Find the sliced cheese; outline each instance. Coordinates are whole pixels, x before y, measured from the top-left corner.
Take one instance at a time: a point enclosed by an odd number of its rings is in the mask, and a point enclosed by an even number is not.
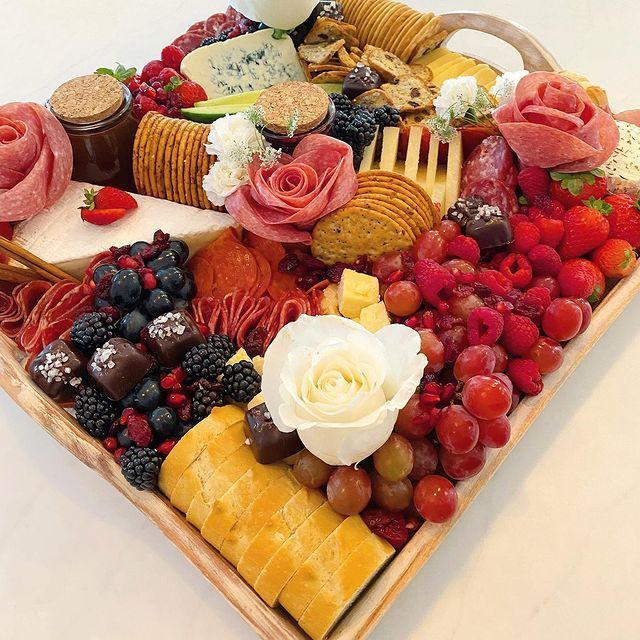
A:
[[[380,170],[385,171],[394,171],[398,154],[399,139],[400,131],[399,127],[385,127],[383,130],[383,141],[380,162]]]
[[[404,174],[409,179],[416,181],[418,173],[422,140],[423,127],[417,127],[417,126],[410,129],[405,161]]]
[[[176,445],[169,454],[162,465],[159,476],[159,488],[166,496],[170,497],[184,471],[200,456],[211,440],[227,429],[229,425],[244,419],[244,411],[232,405],[220,408],[216,408],[212,411],[211,415],[190,430]]]
[[[458,62],[440,71],[439,75],[434,75],[432,82],[439,88],[446,80],[468,75],[466,72],[476,66],[476,62],[471,59],[467,59]]]
[[[275,606],[282,591],[298,569],[316,550],[345,519],[335,512],[327,501],[319,508],[313,512],[311,516],[298,527],[267,563],[255,581],[254,588],[260,597],[270,606]]]
[[[358,321],[361,325],[371,332],[375,333],[384,327],[391,324],[390,320],[384,301],[379,302],[379,303],[363,308],[360,314]]]
[[[475,77],[479,85],[487,89],[491,88],[497,79],[497,73],[487,65],[483,63],[476,66],[468,71],[468,75]]]
[[[442,211],[443,215],[447,212],[450,207],[454,204],[459,197],[460,193],[461,178],[463,159],[462,134],[458,132],[455,137],[449,144],[447,160],[445,191],[444,206]]]
[[[212,242],[226,229],[238,226],[228,214],[205,210],[151,197],[134,194],[138,207],[119,220],[106,226],[99,226],[83,222],[78,209],[83,204],[84,190],[93,189],[98,191],[101,187],[86,183],[72,181],[58,201],[29,220],[15,226],[13,241],[45,261],[55,265],[75,277],[82,278],[87,267],[95,255],[112,246],[123,246],[142,240],[151,241],[156,230],[160,228],[174,238],[180,238],[188,244],[192,255]]]
[[[433,191],[435,186],[437,170],[438,170],[438,158],[440,141],[435,135],[431,135],[429,144],[425,185],[425,189],[429,195],[433,197]]]
[[[386,564],[394,554],[394,548],[372,532],[355,550],[339,568],[311,602],[298,621],[301,628],[309,634],[313,640],[320,640],[331,630],[357,597],[366,587]]]
[[[338,284],[332,283],[322,291],[322,297],[320,303],[321,315],[340,315],[338,293]]]
[[[444,68],[464,58],[461,54],[457,52],[453,52],[449,51],[446,55],[444,55],[437,59],[427,64],[430,69],[434,75],[439,72]]]
[[[289,538],[293,535],[300,525],[304,522],[322,505],[327,503],[320,491],[311,490],[303,487],[267,521],[246,548],[237,565],[238,571],[249,584],[253,586],[261,572],[269,561]]]
[[[182,475],[171,495],[171,504],[182,512],[186,513],[195,495],[201,491],[207,479],[231,454],[243,446],[246,439],[243,420],[233,424],[213,439],[194,462]]]
[[[220,550],[223,556],[231,563],[236,566],[248,546],[266,522],[277,512],[300,490],[301,486],[291,473],[285,473],[282,477],[266,487],[253,501],[232,528],[224,540]]]
[[[238,480],[217,500],[212,504],[211,509],[201,529],[202,536],[217,549],[220,550],[227,535],[253,502],[264,490],[287,472],[289,468],[286,464],[265,465],[257,464],[251,468]]]
[[[378,128],[375,135],[373,142],[365,149],[362,160],[360,164],[359,171],[362,172],[372,170],[375,157],[375,153],[379,136],[380,129]]]
[[[289,581],[280,595],[279,602],[292,616],[295,620],[299,620],[305,610],[315,597],[348,557],[365,538],[373,534],[359,516],[350,516],[333,531],[300,567]]]
[[[439,47],[429,52],[413,61],[413,64],[421,64],[428,65],[437,60],[450,54],[451,52],[445,47]]]

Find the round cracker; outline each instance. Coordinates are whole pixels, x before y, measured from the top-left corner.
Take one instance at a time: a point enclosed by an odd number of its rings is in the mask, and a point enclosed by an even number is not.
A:
[[[164,179],[164,161],[168,148],[169,142],[172,138],[176,123],[175,119],[168,119],[167,121],[163,121],[163,125],[160,132],[158,143],[158,148],[156,152],[153,176],[155,181],[158,197],[166,200],[166,189]]]
[[[426,223],[429,219],[431,211],[431,207],[418,191],[412,189],[404,183],[399,181],[393,181],[385,182],[367,179],[359,182],[358,193],[377,193],[389,197],[399,196],[406,202],[411,204],[419,215],[424,218]]]
[[[155,173],[155,163],[160,145],[160,139],[166,125],[166,121],[164,117],[157,118],[152,131],[152,142],[150,145],[150,149],[147,154],[146,163],[146,172],[149,183],[151,196],[160,197],[157,185],[157,181]]]
[[[138,191],[139,189],[139,172],[138,161],[140,154],[140,147],[142,136],[142,132],[141,127],[142,123],[139,123],[134,140],[132,163],[134,182]]]
[[[139,136],[140,140],[138,147],[137,157],[134,157],[134,161],[136,166],[136,170],[138,177],[136,184],[139,193],[146,194],[144,174],[144,159],[149,137],[149,131],[150,127],[153,122],[153,115],[149,113],[143,117],[139,125],[137,136]]]
[[[392,4],[383,2],[381,2],[374,5],[372,9],[366,16],[366,28],[363,28],[361,32],[361,37],[365,39],[368,44],[373,45],[377,44],[374,38],[377,34],[377,26],[387,13],[395,8]]]
[[[199,146],[197,160],[197,173],[198,187],[197,191],[199,207],[203,209],[207,208],[206,204],[208,199],[202,185],[204,176],[208,173],[208,168],[207,155],[205,145],[207,142],[210,128],[207,125],[203,130]]]
[[[188,122],[179,119],[179,123],[174,134],[174,144],[172,150],[169,167],[169,178],[171,189],[167,189],[167,195],[171,194],[171,200],[175,202],[180,202],[178,186],[178,165],[180,153],[180,147],[188,126]]]
[[[173,200],[173,184],[171,178],[171,166],[173,150],[176,142],[177,136],[180,130],[180,120],[175,119],[171,129],[170,135],[167,141],[159,174],[159,179],[162,181],[164,189],[165,199],[169,200]]]
[[[414,26],[413,29],[413,37],[407,44],[402,54],[407,63],[415,57],[415,52],[419,46],[420,42],[425,38],[425,34],[433,34],[429,26],[433,21],[433,14],[422,14],[420,18]]]
[[[417,200],[397,184],[393,189],[377,186],[363,185],[357,192],[356,197],[363,197],[372,199],[378,201],[389,201],[402,210],[405,215],[407,215],[417,230],[418,235],[429,228],[429,218],[430,216],[424,208],[424,204]]]
[[[350,15],[344,17],[348,18],[348,22],[356,26],[358,30],[358,36],[362,45],[366,44],[360,33],[362,25],[363,19],[370,7],[376,0],[366,0],[362,0],[350,8]],[[380,3],[386,2],[386,0],[377,0]]]
[[[359,207],[365,210],[372,210],[387,216],[400,225],[407,234],[411,237],[414,242],[419,234],[417,226],[409,221],[408,216],[395,206],[387,202],[363,196],[356,196],[349,202],[349,206]]]
[[[197,142],[201,133],[200,124],[195,123],[195,126],[190,139],[190,143],[186,150],[186,156],[184,180],[185,180],[185,197],[189,206],[194,206],[194,195],[197,204],[197,194],[194,187],[195,179],[196,163],[194,158],[194,154],[197,146]]]
[[[157,141],[155,136],[155,132],[160,118],[159,115],[150,119],[146,136],[146,142],[144,148],[142,149],[143,153],[141,160],[141,172],[144,188],[145,195],[153,195],[150,179],[150,158]]]
[[[193,137],[195,130],[194,123],[189,122],[185,127],[181,140],[177,158],[177,178],[176,183],[178,191],[178,202],[184,204],[188,204],[186,195],[185,182],[187,156],[188,150],[191,146],[193,141]]]
[[[391,51],[397,56],[405,62],[407,61],[402,56],[402,54],[407,47],[415,39],[415,26],[422,17],[423,14],[416,12],[403,23],[398,30],[400,35],[398,39],[392,44]]]
[[[389,23],[380,47],[387,50],[393,41],[397,39],[404,23],[411,15],[414,10],[410,7],[404,5],[400,10],[396,11]]]
[[[191,171],[192,181],[190,185],[192,198],[193,206],[200,207],[200,193],[202,190],[202,175],[201,152],[203,145],[204,136],[208,133],[207,131],[208,127],[204,124],[199,125],[192,153],[192,167]]]
[[[359,174],[359,179],[368,180],[375,182],[390,182],[392,183],[399,182],[405,185],[411,190],[416,192],[417,196],[427,203],[429,209],[433,210],[433,203],[430,197],[423,187],[413,180],[401,174],[377,169],[379,170],[372,170]]]

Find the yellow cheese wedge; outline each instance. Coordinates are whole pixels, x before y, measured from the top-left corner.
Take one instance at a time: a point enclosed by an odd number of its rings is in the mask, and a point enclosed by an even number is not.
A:
[[[226,365],[232,365],[238,363],[242,361],[246,361],[251,362],[251,359],[244,348],[240,348],[227,362]]]
[[[440,218],[446,211],[442,208],[444,207],[446,190],[447,171],[444,166],[439,166],[436,173],[435,182],[431,194],[432,201],[439,207],[440,213]]]
[[[253,585],[265,566],[286,541],[293,535],[300,525],[304,522],[322,505],[327,503],[321,492],[312,490],[303,487],[268,520],[249,544],[237,564],[238,571],[249,584]]]
[[[468,71],[468,74],[476,78],[479,85],[487,89],[491,89],[497,78],[497,73],[486,64],[480,64]]]
[[[362,309],[370,305],[375,304],[380,300],[380,288],[379,281],[374,277],[367,274],[360,273],[350,269],[345,269],[341,277],[338,287],[338,305],[340,313],[347,318],[357,319]]]
[[[454,64],[441,71],[437,76],[435,74],[432,82],[439,88],[446,80],[468,75],[467,71],[476,66],[476,62],[471,59],[467,59]]]
[[[415,64],[421,64],[428,65],[433,62],[441,58],[446,56],[451,53],[446,47],[439,47],[416,59],[412,62]]]
[[[219,551],[227,535],[249,507],[258,495],[287,472],[289,468],[286,464],[268,465],[258,464],[247,471],[231,488],[212,504],[211,509],[201,529],[202,536]]]
[[[202,490],[193,499],[187,512],[187,520],[197,528],[201,529],[211,509],[211,505],[218,499],[251,468],[258,464],[249,446],[244,445],[227,459],[205,482]]]
[[[343,522],[344,518],[335,512],[326,501],[321,507],[314,511],[312,515],[298,527],[267,563],[253,585],[259,596],[270,606],[275,606],[282,591],[298,569],[331,533]]]
[[[370,171],[373,167],[375,156],[375,151],[377,146],[378,138],[380,134],[380,129],[378,128],[375,135],[373,142],[365,149],[361,163],[359,168],[359,172]]]
[[[464,58],[460,53],[454,52],[449,51],[446,55],[442,56],[434,61],[427,64],[427,65],[435,76],[440,70],[449,65]]]
[[[338,288],[338,284],[333,283],[324,289],[320,305],[322,315],[340,315],[339,309]]]
[[[263,393],[259,392],[247,405],[247,409],[248,411],[256,407],[265,402]],[[245,439],[246,441],[246,436]]]
[[[455,137],[449,144],[447,162],[445,190],[445,197],[443,213],[446,213],[459,197],[463,159],[462,137],[459,131]]]
[[[263,375],[264,363],[264,357],[260,356],[255,356],[252,360],[252,362],[257,373],[261,376]]]
[[[232,453],[242,447],[246,439],[243,420],[231,425],[224,431],[212,440],[201,454],[187,470],[182,475],[171,495],[171,503],[182,512],[186,513],[195,495],[200,492],[207,479]]]
[[[369,331],[375,333],[384,327],[391,324],[389,316],[384,302],[382,301],[378,303],[364,308],[361,312],[358,321],[361,325]]]
[[[280,595],[279,602],[292,616],[295,620],[299,620],[301,616],[312,600],[332,577],[346,559],[365,538],[373,534],[359,516],[350,516],[336,528],[299,568],[285,587]]]
[[[346,611],[357,597],[385,565],[394,554],[393,546],[372,533],[351,554],[319,592],[301,616],[298,622],[302,629],[308,633],[313,640],[319,640],[326,635]]]
[[[425,189],[428,194],[432,196],[436,180],[436,176],[438,167],[439,141],[436,136],[432,135],[429,143],[427,163]]]
[[[380,163],[380,170],[385,171],[394,171],[398,152],[400,129],[397,127],[385,127],[383,131],[383,142]]]
[[[404,176],[416,182],[418,173],[423,127],[411,127],[409,135],[404,171]]]
[[[159,488],[166,496],[170,497],[184,471],[200,456],[210,441],[225,430],[229,425],[244,419],[244,411],[232,405],[214,409],[210,416],[190,430],[176,445],[167,457],[162,465],[159,476]]]

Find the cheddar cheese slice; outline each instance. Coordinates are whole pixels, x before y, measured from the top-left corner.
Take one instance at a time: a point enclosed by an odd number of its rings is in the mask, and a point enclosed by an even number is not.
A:
[[[446,54],[437,59],[427,64],[427,65],[431,70],[434,76],[438,73],[443,69],[452,64],[464,58],[460,53],[450,51]]]
[[[383,130],[383,141],[380,161],[379,165],[381,171],[394,171],[398,154],[400,130],[398,127],[385,127]]]
[[[411,180],[416,181],[418,175],[422,137],[423,127],[419,127],[411,127],[408,141],[404,171],[404,175]]]
[[[439,88],[446,80],[468,75],[470,75],[466,72],[476,66],[475,60],[469,59],[464,59],[440,71],[431,81]]]
[[[439,47],[416,59],[413,62],[413,64],[421,64],[428,65],[437,60],[441,58],[445,57],[451,53],[446,47]]]
[[[298,492],[271,517],[247,546],[237,565],[238,571],[248,583],[253,586],[266,564],[295,532],[301,524],[326,502],[321,492],[302,487]]]
[[[302,629],[308,633],[313,640],[319,640],[330,631],[358,596],[374,578],[394,554],[394,548],[372,532],[351,554],[319,592],[301,616],[298,622]]]
[[[299,620],[304,611],[323,587],[362,541],[372,534],[362,519],[358,516],[350,516],[339,525],[299,568],[288,582],[280,595],[279,602],[292,616],[295,620]]]
[[[444,215],[459,197],[460,193],[463,158],[462,136],[459,131],[453,140],[449,144],[446,173],[445,193],[444,206],[442,211]]]
[[[497,79],[497,73],[487,65],[483,63],[478,65],[469,71],[468,75],[475,77],[479,85],[487,89],[491,88]]]
[[[345,519],[335,512],[327,501],[307,519],[280,548],[268,562],[253,586],[256,591],[269,606],[275,606],[282,591],[301,565]]]

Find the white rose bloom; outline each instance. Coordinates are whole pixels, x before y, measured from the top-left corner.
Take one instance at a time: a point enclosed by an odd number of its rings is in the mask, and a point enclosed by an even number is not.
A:
[[[440,95],[433,101],[437,116],[442,116],[449,112],[453,118],[462,117],[466,112],[471,104],[475,102],[478,91],[478,86],[476,78],[469,76],[464,76],[457,78],[449,79],[444,82],[440,90]]]
[[[499,99],[499,104],[504,104],[510,101],[514,96],[515,90],[520,80],[530,73],[525,70],[520,70],[522,71],[507,72],[498,77],[494,85],[490,90],[490,93]]]
[[[311,15],[319,0],[296,0],[284,4],[282,0],[231,0],[231,6],[248,18],[257,22],[262,22],[272,28],[287,31],[293,29],[307,20]]]
[[[390,325],[373,334],[354,321],[336,316],[302,316],[295,322],[288,324],[279,333],[265,354],[262,389],[267,407],[277,428],[284,433],[297,430],[305,448],[330,465],[349,465],[357,463],[369,456],[384,444],[391,434],[399,412],[407,403],[420,382],[427,360],[420,352],[420,338],[417,332],[403,325]]]
[[[207,153],[225,159],[236,149],[241,148],[259,152],[263,144],[263,137],[242,112],[238,114],[228,115],[215,121],[211,126],[206,147]]]
[[[248,182],[248,177],[246,167],[227,160],[219,160],[213,164],[209,172],[203,179],[203,188],[212,204],[216,206],[223,206],[226,198],[233,193],[241,186]]]

